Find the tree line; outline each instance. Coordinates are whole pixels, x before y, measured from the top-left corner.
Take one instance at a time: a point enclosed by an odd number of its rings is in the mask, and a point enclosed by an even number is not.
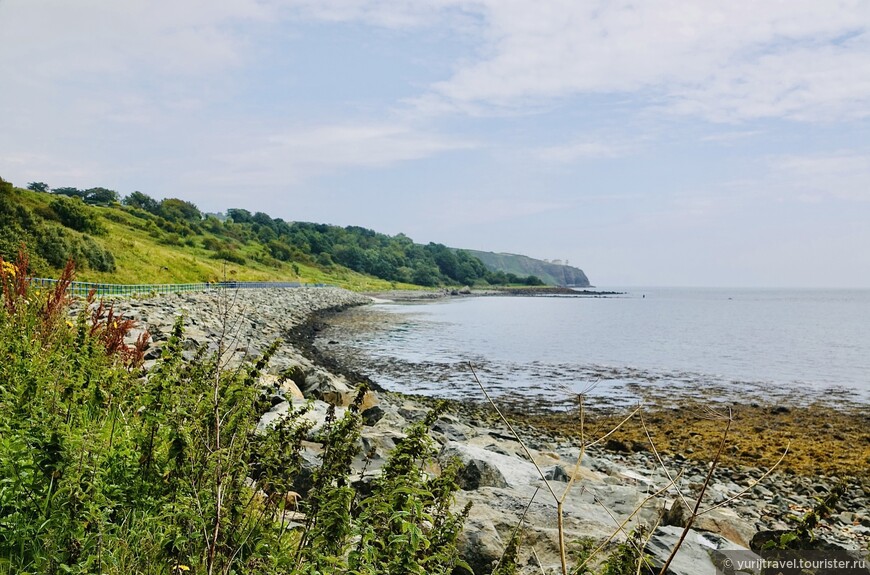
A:
[[[389,281],[432,287],[442,285],[502,285],[511,284],[544,285],[538,277],[489,270],[480,259],[463,250],[453,249],[439,243],[418,244],[403,233],[392,236],[361,227],[286,221],[259,211],[252,213],[246,209],[230,208],[223,214],[202,213],[195,204],[176,198],[156,199],[138,190],[123,197],[114,190],[98,187],[83,190],[72,187],[51,188],[43,182],[30,182],[27,189],[60,197],[50,203],[56,219],[65,226],[85,233],[99,234],[97,219],[87,219],[87,205],[120,208],[139,218],[143,228],[165,243],[205,247],[214,257],[243,265],[250,256],[265,264],[304,263],[328,269],[336,265]],[[240,250],[244,246],[253,246],[259,249]]]

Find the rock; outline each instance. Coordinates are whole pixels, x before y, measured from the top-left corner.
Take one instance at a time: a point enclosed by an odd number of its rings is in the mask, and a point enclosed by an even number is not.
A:
[[[292,402],[283,401],[275,406],[262,416],[257,426],[257,432],[262,433],[269,427],[273,426],[277,420],[287,416],[292,406],[294,410],[298,409],[303,406],[310,406],[310,409],[301,416],[305,420],[312,424],[309,436],[315,436],[325,425],[330,405],[322,401],[316,400],[302,401],[296,400]],[[335,407],[335,417],[338,419],[344,416],[346,409],[339,407]]]
[[[723,507],[699,516],[694,520],[693,529],[718,534],[739,545],[748,548],[756,531],[753,525],[740,517],[734,510]]]
[[[690,529],[687,536],[669,567],[668,573],[672,575],[720,575],[722,571],[717,570],[713,558],[715,551],[726,550],[748,552],[745,548],[738,546],[724,538],[714,534],[703,533]],[[676,526],[660,526],[654,532],[645,549],[652,557],[652,564],[656,573],[661,569],[682,534],[683,529]]]
[[[493,443],[485,446],[484,449],[496,453],[506,456],[510,457],[516,455],[503,447],[499,445]]]
[[[320,368],[315,368],[305,377],[304,392],[306,397],[313,397],[339,407],[346,407],[352,404],[357,395],[358,391],[355,387],[351,386],[343,376],[335,376]],[[376,393],[368,390],[363,397],[361,407],[362,411],[378,404]]]
[[[460,487],[465,490],[475,490],[483,486],[496,487],[508,487],[508,483],[497,467],[487,461],[478,459],[471,459],[466,461],[460,471],[457,479]]]
[[[457,549],[461,558],[471,567],[474,575],[482,575],[490,573],[495,564],[502,556],[504,549],[504,544],[498,532],[490,521],[475,519],[469,519],[457,540]]]
[[[362,457],[370,459],[375,462],[384,462],[396,446],[397,442],[406,437],[403,433],[393,430],[386,430],[366,429],[360,439],[362,446],[361,453]]]
[[[497,487],[528,485],[541,477],[533,465],[516,457],[512,457],[493,452],[481,447],[454,442],[448,442],[442,449],[439,459],[443,465],[453,457],[458,458],[464,467],[460,473],[460,483],[463,489],[470,490],[477,489],[484,486]]]
[[[568,482],[570,478],[568,474],[561,465],[555,465],[547,469],[544,469],[544,475],[547,480],[551,481]]]
[[[305,495],[313,486],[313,477],[315,470],[319,468],[322,460],[322,449],[321,445],[313,442],[303,441],[301,456],[301,468],[294,478],[292,486],[293,490]]]
[[[768,542],[780,542],[783,535],[793,533],[788,529],[773,529],[775,530],[759,531],[753,536],[750,542],[750,548],[756,552],[761,552]],[[790,547],[794,549],[826,551],[841,551],[846,549],[842,546],[820,538],[815,538],[810,540],[795,540],[790,543]]]
[[[342,378],[335,376],[321,369],[314,369],[306,375],[303,390],[304,394],[308,397],[313,397],[325,401],[334,405],[343,407],[351,404],[355,396],[355,390]]]
[[[262,374],[259,379],[258,385],[264,388],[278,392],[287,399],[297,399],[302,400],[304,397],[301,391],[295,383],[290,379],[282,375],[268,374]]]
[[[433,425],[431,429],[434,433],[443,435],[447,441],[466,441],[468,438],[467,431],[471,429],[460,423],[454,417],[448,416],[441,416]]]
[[[385,411],[379,406],[375,405],[361,412],[361,415],[364,425],[369,426],[373,426],[381,420],[385,416]]]

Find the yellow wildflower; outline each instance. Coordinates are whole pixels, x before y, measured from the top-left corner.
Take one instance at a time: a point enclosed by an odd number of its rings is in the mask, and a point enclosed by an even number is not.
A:
[[[2,261],[2,267],[5,274],[15,278],[16,275],[16,269],[15,265],[9,262]]]

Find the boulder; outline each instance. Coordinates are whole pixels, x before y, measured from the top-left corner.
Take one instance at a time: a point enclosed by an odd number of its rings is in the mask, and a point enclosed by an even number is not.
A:
[[[756,531],[754,527],[732,510],[722,507],[698,516],[694,520],[692,528],[699,531],[714,533],[726,538],[732,542],[748,548]],[[681,499],[676,499],[663,515],[662,524],[679,527],[685,527],[692,513]]]
[[[337,376],[321,369],[314,369],[305,376],[303,391],[306,397],[313,397],[339,407],[346,407],[352,404],[357,394],[357,388],[353,386],[342,376]],[[361,408],[362,412],[378,404],[376,393],[367,390],[363,398]]]
[[[550,481],[568,482],[570,478],[568,474],[565,470],[561,465],[555,465],[548,468],[543,469],[545,478]]]
[[[259,379],[258,385],[265,389],[274,391],[289,400],[296,399],[300,400],[304,399],[302,392],[292,380],[284,376],[273,374],[262,374]]]
[[[533,464],[518,458],[496,453],[481,447],[449,441],[442,449],[439,460],[443,465],[453,458],[458,458],[463,466],[460,472],[460,486],[466,490],[473,490],[482,487],[502,487],[527,485],[541,478]]]
[[[373,426],[383,418],[386,412],[379,406],[375,405],[361,412],[361,415],[364,425],[369,426]]]
[[[752,554],[749,550],[741,546],[737,545],[718,535],[709,533],[703,533],[690,529],[688,534],[670,565],[667,573],[673,575],[720,575],[723,571],[717,569],[715,560],[720,562],[723,557],[721,551],[734,551],[747,554]],[[645,549],[651,556],[654,571],[658,572],[664,564],[682,534],[683,528],[675,526],[660,526],[654,532]]]
[[[474,575],[489,574],[494,566],[502,556],[505,544],[491,521],[474,518],[469,518],[457,540],[457,549],[461,558],[470,566]]]
[[[320,432],[326,421],[330,405],[325,402],[317,400],[311,400],[307,401],[299,400],[294,400],[292,403],[288,401],[283,401],[274,406],[262,416],[257,426],[257,432],[262,433],[269,427],[273,426],[280,418],[286,417],[291,410],[291,405],[295,411],[305,405],[310,405],[310,409],[302,415],[303,419],[308,421],[312,424],[310,435],[313,436]],[[346,409],[339,407],[335,407],[335,417],[340,418],[344,416]]]
[[[361,437],[361,453],[362,457],[367,458],[376,463],[385,461],[396,446],[397,442],[406,437],[404,434],[396,431],[383,429],[365,429]]]

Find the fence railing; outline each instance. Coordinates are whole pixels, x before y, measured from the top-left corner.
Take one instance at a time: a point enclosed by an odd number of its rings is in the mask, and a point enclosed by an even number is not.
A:
[[[226,289],[285,288],[316,287],[332,287],[331,284],[294,282],[247,282],[237,281],[171,284],[116,284],[73,281],[67,290],[71,295],[82,296],[87,296],[91,291],[95,291],[96,295],[128,296],[137,295],[197,292]],[[48,278],[30,278],[31,284],[42,288],[53,289],[59,280]]]

